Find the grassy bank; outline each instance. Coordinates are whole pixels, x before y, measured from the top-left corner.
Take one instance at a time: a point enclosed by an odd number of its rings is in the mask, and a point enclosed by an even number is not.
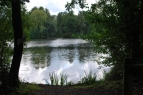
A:
[[[99,80],[95,79],[97,78],[96,74],[94,74],[90,71],[88,74],[86,71],[84,75],[79,82],[75,83],[71,82],[67,82],[68,77],[69,76],[62,73],[58,76],[55,72],[53,72],[49,74],[50,80],[50,81],[49,83],[46,79],[47,84],[43,84],[21,83],[19,87],[20,88],[14,89],[13,88],[13,93],[9,94],[12,95],[36,95],[32,92],[35,92],[39,90],[39,91],[43,89],[48,86],[49,87],[57,87],[57,89],[59,89],[63,87],[67,87],[71,89],[68,90],[78,89],[76,90],[81,89],[89,89],[93,88],[98,89],[98,88],[106,90],[118,91],[118,89],[122,89],[123,87],[123,83],[120,81],[106,81],[104,78]]]
[[[49,92],[51,91],[49,90],[50,88],[52,92],[53,89],[59,90],[60,89],[64,89],[69,91],[78,90],[76,91],[81,90],[88,90],[92,89],[93,90],[97,90],[98,92],[98,89],[106,90],[108,92],[112,91],[116,92],[120,91],[118,89],[122,90],[121,89],[123,88],[123,83],[120,81],[107,81],[106,79],[106,75],[108,74],[104,73],[104,77],[102,79],[98,80],[97,81],[97,77],[96,74],[91,71],[87,72],[89,73],[85,72],[84,74],[81,78],[77,83],[74,83],[70,81],[68,81],[68,75],[67,75],[63,73],[62,73],[59,75],[54,72],[50,73],[49,76],[50,81],[49,81],[45,79],[45,82],[47,82],[47,84],[38,84],[32,83],[20,82],[19,88],[11,88],[12,91],[11,94],[6,94],[9,95],[40,95],[38,94],[34,94],[39,91],[40,92],[42,92],[44,88],[45,90],[43,91],[46,91],[47,88]],[[60,90],[61,93],[64,90]],[[3,92],[4,92],[4,90],[0,90]],[[50,95],[48,94],[43,94],[46,95]],[[2,95],[4,95],[3,93]]]
[[[20,83],[19,88],[13,88],[12,93],[7,95],[34,95],[33,92],[39,90],[41,90],[41,87],[39,85],[30,83]]]

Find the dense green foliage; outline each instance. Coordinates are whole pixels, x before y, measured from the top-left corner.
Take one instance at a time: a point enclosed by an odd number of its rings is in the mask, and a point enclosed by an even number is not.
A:
[[[54,26],[52,22],[53,20],[51,15],[50,17],[50,14],[48,10],[49,9],[45,9],[42,7],[36,8],[38,7],[35,7],[30,11],[29,16],[30,14],[30,19],[32,26],[31,24],[30,34],[30,38],[32,39],[47,38],[48,36],[52,36],[49,34],[56,31],[55,30]]]
[[[104,59],[106,60],[102,61],[97,60],[99,64],[103,64],[109,66],[114,66],[109,74],[113,76],[112,77],[108,75],[108,79],[113,80],[123,79],[123,69],[124,59],[127,57],[131,57],[134,63],[137,64],[141,64],[143,60],[142,61],[143,48],[142,50],[143,44],[142,45],[143,40],[142,37],[143,13],[142,14],[143,8],[143,1],[139,0],[119,0],[121,1],[113,0],[101,0],[96,3],[91,5],[91,8],[86,12],[88,12],[87,19],[91,22],[92,26],[92,31],[87,35],[81,36],[85,39],[86,39],[94,44],[96,48],[96,52],[106,54],[108,54],[108,56],[101,56],[101,58],[106,58]],[[86,2],[83,1],[85,0],[72,0],[72,2],[66,4],[67,10],[71,10],[71,8],[74,8],[74,4],[78,3],[84,7],[86,6]]]
[[[64,12],[62,12],[57,15],[57,30],[58,34],[64,37],[73,37],[73,35],[77,35],[86,34],[90,31],[90,27],[89,23],[85,18],[86,12],[82,11],[78,13],[80,14],[76,15],[75,14],[74,16],[73,11],[68,12],[70,13]]]
[[[33,7],[29,13],[31,23],[30,36],[31,39],[37,39],[55,37],[73,37],[73,35],[85,34],[89,32],[90,30],[90,26],[89,22],[85,19],[85,16],[86,12],[82,11],[77,15],[74,15],[73,11],[67,12],[59,12],[57,16],[53,15],[50,15],[48,9],[44,9],[43,7],[36,8],[38,7]]]
[[[12,23],[11,14],[11,10],[10,5],[8,5],[4,7],[0,5],[0,11],[2,11],[0,14],[0,22],[3,22],[1,23],[0,24],[0,36],[1,34],[0,41],[0,83],[1,81],[0,86],[3,84],[5,84],[2,86],[6,85],[7,82],[8,72],[10,65],[10,57],[12,54],[12,50],[9,45],[8,42],[10,42],[12,39],[13,32],[12,27],[11,21]],[[10,36],[7,36],[8,35]]]
[[[6,95],[6,91],[4,90],[7,90],[8,86],[8,76],[10,68],[12,53],[13,55],[13,50],[12,45],[14,40],[12,39],[14,38],[12,22],[12,12],[11,1],[2,1],[4,0],[0,1],[0,23],[1,21],[0,26],[0,37],[1,35],[0,40],[0,93],[2,94],[4,91]],[[22,3],[21,10],[22,8],[21,12],[23,13],[21,13],[23,21],[22,23],[23,25],[24,30],[23,28],[24,34],[26,36],[28,36],[28,32],[29,28],[28,30],[30,24],[29,23],[26,19],[28,19],[28,18],[25,7],[23,4],[24,4],[24,2],[20,2]]]

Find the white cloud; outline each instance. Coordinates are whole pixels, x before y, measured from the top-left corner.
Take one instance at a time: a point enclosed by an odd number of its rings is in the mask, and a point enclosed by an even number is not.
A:
[[[30,0],[30,2],[28,3],[26,3],[26,5],[29,12],[34,6],[40,7],[38,6],[43,6],[43,7],[48,9],[50,12],[50,14],[55,15],[56,15],[60,12],[64,12],[66,10],[65,7],[66,3],[72,1],[70,0]],[[86,0],[89,5],[91,5],[91,3],[94,3],[98,0]],[[78,7],[75,9],[74,10],[75,14],[77,14],[79,10],[82,10]]]
[[[29,1],[31,2],[27,3],[26,4],[28,11],[31,10],[34,6],[38,6],[37,7],[41,6],[45,7],[48,3],[47,1],[49,0],[31,0]]]

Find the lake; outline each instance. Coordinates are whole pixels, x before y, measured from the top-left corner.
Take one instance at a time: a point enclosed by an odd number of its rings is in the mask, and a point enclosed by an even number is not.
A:
[[[108,71],[110,70],[110,67],[106,67],[102,66],[100,69],[101,65],[98,65],[95,60],[98,59],[98,58],[100,54],[95,53],[94,49],[95,50],[96,48],[92,45],[88,43],[84,40],[80,39],[66,39],[58,38],[56,39],[37,40],[33,40],[26,43],[27,44],[24,48],[19,74],[20,79],[25,82],[30,82],[46,84],[46,79],[50,84],[49,74],[53,72],[54,72],[58,75],[60,75],[62,73],[68,75],[68,81],[71,81],[75,83],[79,81],[85,74],[84,71],[88,73],[90,71],[91,71],[97,75],[97,79],[99,79],[103,77],[103,70]]]

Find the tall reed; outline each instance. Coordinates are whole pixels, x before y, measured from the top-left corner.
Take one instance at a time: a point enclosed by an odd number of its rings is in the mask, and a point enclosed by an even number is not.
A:
[[[58,76],[59,75],[55,74],[55,72],[53,72],[49,74],[50,79],[51,83],[51,85],[58,85],[59,79],[58,80]]]
[[[80,80],[79,83],[84,84],[94,84],[96,82],[96,78],[97,78],[96,74],[93,74],[91,70],[90,70],[88,74],[86,71],[84,71],[85,75],[81,78],[81,82]]]
[[[60,85],[64,86],[62,85],[67,85],[67,81],[68,77],[66,74],[61,73],[59,77],[55,72],[53,72],[49,74],[51,85]]]
[[[73,84],[75,83],[71,82],[66,81],[68,80],[68,76],[66,74],[62,73],[59,74],[61,75],[59,75],[54,72],[53,72],[49,74],[51,84],[49,85],[63,85],[61,86],[66,85],[75,85]],[[93,84],[97,82],[96,77],[97,79],[96,73],[93,74],[91,70],[90,70],[88,74],[85,70],[84,73],[84,75],[81,79],[77,84]],[[44,79],[48,84],[50,83],[48,81]]]

